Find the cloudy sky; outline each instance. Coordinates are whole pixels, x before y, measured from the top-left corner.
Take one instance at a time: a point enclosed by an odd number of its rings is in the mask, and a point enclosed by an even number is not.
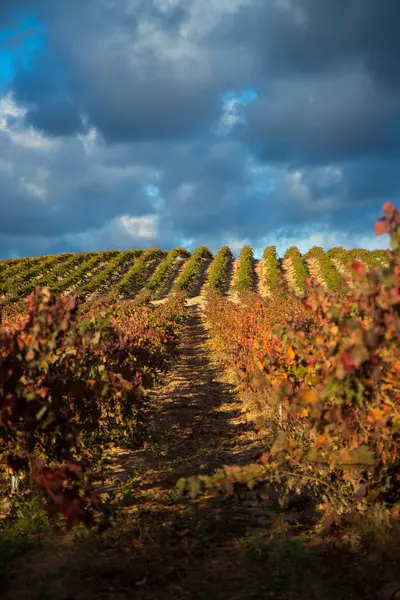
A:
[[[388,247],[388,239],[374,237],[372,229],[384,201],[398,202],[400,187],[400,68],[400,0],[118,0],[0,0],[0,258],[58,252],[156,246],[167,248],[207,244],[214,250],[227,242],[236,250],[248,242],[258,250],[275,243],[280,254],[292,243],[304,251],[313,245],[376,248]]]

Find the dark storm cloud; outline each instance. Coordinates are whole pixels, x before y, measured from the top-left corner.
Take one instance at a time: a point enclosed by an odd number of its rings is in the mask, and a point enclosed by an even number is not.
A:
[[[249,110],[249,127],[244,137],[263,160],[272,161],[324,162],[373,153],[379,155],[399,153],[400,95],[400,70],[398,66],[400,51],[400,37],[397,32],[400,21],[400,4],[395,0],[386,0],[382,2],[359,0],[329,0],[322,2],[318,0],[278,0],[274,2],[257,2],[246,5],[234,19],[227,38],[246,44],[249,39],[262,76],[262,94]]]
[[[320,151],[323,139],[327,137],[326,147],[340,154],[345,143],[351,143],[350,152],[357,153],[383,143],[377,129],[386,129],[397,112],[398,97],[392,94],[400,80],[398,62],[400,39],[397,26],[400,21],[400,4],[395,0],[325,0],[277,0],[269,2],[254,0],[231,14],[222,13],[214,28],[192,46],[186,45],[177,27],[185,21],[194,2],[165,3],[171,10],[161,10],[163,4],[147,1],[127,2],[71,2],[56,5],[44,0],[38,4],[45,22],[51,47],[38,54],[31,73],[21,71],[13,85],[19,101],[35,104],[29,119],[50,134],[81,127],[77,115],[72,118],[72,103],[109,139],[153,139],[186,135],[199,135],[218,115],[217,94],[227,86],[249,82],[266,92],[254,114],[253,127],[290,152],[292,140],[296,151],[308,153],[309,147],[301,145],[308,128],[311,150]],[[70,125],[61,126],[60,103],[68,92],[71,100],[65,119]],[[346,130],[355,116],[353,139],[341,137],[338,129]],[[307,102],[305,90],[313,87],[317,96],[315,103]]]
[[[92,160],[85,153],[81,143],[72,139],[48,148],[42,148],[36,151],[24,144],[13,143],[0,133],[0,165],[6,165],[0,173],[0,206],[3,216],[0,222],[0,237],[9,235],[22,237],[32,235],[44,236],[50,238],[67,234],[84,232],[89,228],[102,228],[113,218],[132,212],[139,216],[147,214],[150,208],[149,198],[145,195],[142,188],[147,179],[146,170],[108,166],[106,157],[99,155],[97,161]],[[38,189],[45,189],[45,195],[34,193]]]
[[[105,190],[99,182],[92,182],[77,187],[74,191],[74,197],[70,199],[66,198],[58,198],[58,203],[52,204],[28,198],[28,194],[22,190],[16,192],[1,185],[0,190],[2,196],[5,200],[0,203],[3,216],[0,225],[0,235],[11,235],[26,236],[34,233],[50,238],[69,233],[81,233],[91,228],[98,228],[103,226],[114,217],[122,215],[132,209],[137,217],[148,213],[149,207],[149,201],[140,190],[136,189],[133,193],[135,199],[129,200],[128,186],[115,186],[113,190]]]
[[[30,58],[28,70],[21,61],[8,88],[18,106],[27,109],[23,120],[8,114],[7,131],[0,131],[0,206],[4,215],[0,227],[0,253],[18,246],[26,251],[75,249],[118,239],[119,218],[125,215],[135,218],[159,215],[156,243],[167,247],[180,243],[180,238],[215,244],[224,239],[258,241],[277,228],[329,223],[330,227],[371,234],[373,221],[384,199],[395,200],[400,190],[400,174],[397,167],[400,145],[400,71],[398,67],[400,4],[395,0],[186,0],[70,0],[64,3],[47,0],[4,0],[0,4],[0,21],[6,25],[17,9],[42,23],[44,42]],[[241,110],[242,124],[233,119],[231,132],[221,138],[214,133],[222,111],[221,94],[229,90],[240,91],[246,88],[256,89],[259,97]],[[27,147],[22,138],[31,126],[55,142],[50,149]],[[94,127],[100,133],[92,151],[86,153],[76,137]],[[270,168],[266,175],[256,175],[248,170],[248,157],[253,155]],[[146,184],[158,185],[161,198],[159,205],[144,193]]]
[[[346,182],[346,194],[349,202],[379,201],[382,197],[398,203],[398,199],[400,195],[399,161],[397,157],[370,157],[366,156],[344,165],[343,170],[343,175]]]
[[[26,107],[27,111],[27,122],[39,130],[54,136],[72,135],[83,131],[82,119],[79,106],[76,101],[72,80],[69,76],[65,59],[59,53],[49,49],[46,44],[35,52],[30,62],[30,66],[28,70],[21,64],[17,65],[16,77],[10,84],[9,88],[13,93],[16,102]]]
[[[91,123],[109,140],[157,139],[199,135],[219,116],[218,92],[220,85],[207,56],[200,52],[190,55],[184,41],[174,31],[186,12],[179,7],[164,15],[148,2],[133,2],[134,11],[127,11],[130,3],[126,2],[111,5],[88,0],[85,4],[74,2],[56,9],[49,4],[47,10],[43,10],[49,45],[37,53],[30,72],[21,68],[12,86],[17,100],[28,107],[28,121],[50,135],[57,135],[61,132],[74,133],[80,130],[81,124],[78,113],[86,115]],[[68,110],[65,119],[60,106],[68,95]]]
[[[257,60],[268,77],[274,76],[323,73],[355,61],[363,61],[372,77],[385,87],[394,88],[400,84],[400,73],[398,67],[398,60],[400,45],[398,30],[400,19],[400,4],[395,0],[323,0],[277,0],[269,2],[257,0],[245,5],[239,13],[233,16],[228,36],[245,44],[250,40],[254,48]]]
[[[398,129],[400,122],[400,95],[383,91],[372,83],[367,75],[360,73],[335,73],[325,77],[278,81],[266,90],[266,97],[258,99],[248,110],[249,126],[245,134],[250,143],[254,142],[260,155],[266,160],[286,158],[305,162],[318,160],[322,163],[357,156],[364,153],[389,154],[398,154],[400,149],[400,138],[393,137],[393,128]]]

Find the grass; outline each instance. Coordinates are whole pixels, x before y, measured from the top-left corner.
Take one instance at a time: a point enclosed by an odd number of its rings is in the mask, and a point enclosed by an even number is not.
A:
[[[0,522],[0,591],[5,589],[10,581],[10,568],[16,559],[22,556],[32,550],[40,546],[43,541],[51,531],[51,527],[43,509],[41,508],[37,498],[34,496],[27,499],[21,494],[21,497],[13,499],[12,506],[9,517]]]

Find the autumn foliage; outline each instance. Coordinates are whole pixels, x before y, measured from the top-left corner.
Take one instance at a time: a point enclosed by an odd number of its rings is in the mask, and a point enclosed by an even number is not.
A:
[[[49,510],[62,512],[71,524],[78,519],[91,524],[101,504],[91,488],[88,475],[106,447],[112,444],[134,445],[141,441],[140,416],[147,392],[157,374],[166,370],[176,349],[177,340],[174,325],[178,326],[183,314],[183,299],[174,296],[161,310],[135,307],[130,300],[113,306],[110,302],[100,300],[89,309],[79,309],[76,299],[53,298],[48,290],[37,288],[24,319],[21,315],[14,323],[9,322],[0,329],[0,439],[3,469],[22,475],[41,488],[47,497]]]
[[[307,292],[302,299],[293,299],[278,291],[272,300],[264,300],[254,294],[245,305],[236,305],[214,292],[208,297],[206,316],[215,352],[230,372],[243,398],[245,408],[265,435],[265,450],[259,462],[245,467],[227,468],[213,475],[180,482],[180,488],[231,489],[236,480],[252,485],[265,481],[290,494],[305,493],[314,499],[327,524],[338,522],[347,515],[366,511],[379,504],[385,506],[392,516],[399,515],[400,491],[400,319],[400,212],[387,202],[383,208],[385,214],[375,227],[376,234],[390,233],[392,250],[388,255],[388,264],[382,268],[365,268],[359,260],[352,261],[354,284],[339,298],[307,278]]]

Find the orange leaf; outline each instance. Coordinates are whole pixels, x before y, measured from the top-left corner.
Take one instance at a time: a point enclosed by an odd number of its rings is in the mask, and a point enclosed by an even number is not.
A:
[[[350,269],[354,272],[361,274],[364,272],[364,268],[363,264],[360,260],[356,259],[350,263]]]
[[[308,389],[301,391],[301,400],[305,403],[311,404],[315,404],[317,402],[317,398],[316,394],[312,390]]]
[[[386,221],[380,220],[376,223],[375,222],[374,228],[375,234],[378,236],[387,233],[389,233],[389,230],[387,226]]]
[[[374,420],[379,421],[384,417],[384,412],[382,409],[378,408],[375,408],[371,410],[371,415]]]
[[[293,360],[295,356],[295,353],[292,347],[293,346],[288,346],[286,350],[286,354],[290,360]]]

